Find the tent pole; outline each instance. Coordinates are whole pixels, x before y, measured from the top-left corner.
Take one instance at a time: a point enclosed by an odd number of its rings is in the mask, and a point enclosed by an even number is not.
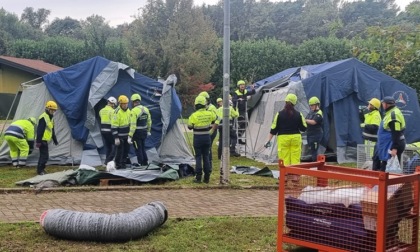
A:
[[[189,146],[192,151],[192,152],[195,157],[195,152],[190,140],[191,139],[187,136],[189,135],[187,135],[186,138]],[[182,112],[180,116],[183,123],[182,123],[183,125],[185,134],[189,134],[188,133],[188,131],[185,125],[185,121],[182,115]],[[184,136],[185,138],[185,135]]]

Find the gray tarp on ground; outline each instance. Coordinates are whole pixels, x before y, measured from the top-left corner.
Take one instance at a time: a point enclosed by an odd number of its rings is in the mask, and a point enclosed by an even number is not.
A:
[[[165,165],[166,168],[162,170],[159,166],[151,164],[147,169],[135,169],[117,170],[113,172],[108,172],[84,169],[70,170],[48,174],[39,177],[39,175],[29,179],[17,182],[16,185],[27,186],[34,185],[47,180],[57,181],[60,185],[73,184],[81,185],[98,184],[100,179],[113,178],[125,178],[144,183],[160,180],[170,180],[174,181],[179,179],[178,169],[178,165]]]
[[[238,174],[253,175],[263,176],[268,177],[279,178],[279,171],[273,170],[275,171],[270,170],[267,166],[262,169],[252,166],[233,166],[230,172]]]

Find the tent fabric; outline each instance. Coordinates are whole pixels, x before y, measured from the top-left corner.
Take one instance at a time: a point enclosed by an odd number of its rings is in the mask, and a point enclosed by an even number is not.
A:
[[[262,169],[252,166],[233,166],[230,172],[238,174],[249,175],[254,175],[266,177],[272,177],[276,179],[280,178],[279,177],[279,171],[275,170],[271,170],[267,167],[262,168]]]
[[[117,178],[124,178],[143,183],[153,182],[159,180],[173,181],[179,179],[178,171],[178,167],[173,165],[168,167],[164,170],[163,170],[158,166],[152,164],[146,169],[140,169],[132,170],[128,169],[122,170],[118,170],[111,172],[107,172],[85,169],[70,170],[48,174],[41,176],[39,175],[32,178],[16,182],[16,185],[24,186],[35,185],[45,181],[56,181],[60,185],[74,184],[81,185],[92,185],[99,184],[100,179]]]
[[[75,181],[78,174],[78,171],[72,170],[71,169],[65,171],[57,172],[49,174],[42,175],[38,175],[34,177],[24,180],[16,182],[15,184],[21,186],[26,186],[35,185],[40,183],[44,181],[56,181],[59,185],[74,184],[74,180]]]
[[[256,103],[257,105],[253,110],[250,117],[250,124],[251,132],[262,131],[259,142],[254,139],[255,148],[251,148],[251,157],[263,145],[269,130],[262,126],[258,128],[252,120],[261,120],[262,116],[257,115],[265,108],[265,113],[271,116],[273,108],[278,111],[279,107],[275,103],[284,102],[284,95],[276,96],[276,92],[297,92],[298,99],[306,108],[299,110],[305,114],[310,110],[306,110],[308,97],[317,96],[320,100],[324,118],[324,133],[323,144],[337,154],[338,163],[355,162],[357,144],[363,143],[359,117],[359,106],[366,106],[368,101],[375,97],[379,99],[389,95],[396,99],[397,105],[405,116],[406,124],[405,136],[408,143],[420,141],[420,135],[416,132],[420,123],[420,110],[416,91],[401,82],[354,58],[350,58],[338,61],[292,68],[283,71],[260,81],[256,82],[259,91],[264,93]],[[277,156],[269,155],[272,160],[276,160]],[[296,86],[296,90],[291,90],[292,86]],[[268,123],[271,118],[264,118]],[[269,157],[261,159],[269,161]],[[281,89],[285,91],[276,91]]]
[[[44,110],[44,104],[49,100],[54,100],[58,103],[59,109],[54,116],[56,133],[59,144],[58,146],[50,145],[50,159],[48,164],[84,164],[92,166],[97,166],[102,164],[103,141],[100,132],[100,124],[98,112],[106,103],[106,99],[111,96],[125,95],[129,97],[134,93],[140,94],[142,98],[142,105],[148,107],[152,118],[152,134],[147,138],[145,143],[148,154],[150,153],[149,161],[192,164],[195,162],[177,119],[181,116],[181,103],[175,91],[176,78],[173,74],[165,81],[159,82],[136,72],[124,64],[107,60],[101,57],[95,57],[64,69],[43,76],[43,81],[35,85],[24,86],[23,92],[16,113],[14,120],[33,116],[37,118]],[[8,144],[4,143],[0,148],[0,163],[10,163]],[[36,165],[39,154],[37,149],[28,158],[27,165]],[[162,142],[170,144],[171,148],[162,148]]]

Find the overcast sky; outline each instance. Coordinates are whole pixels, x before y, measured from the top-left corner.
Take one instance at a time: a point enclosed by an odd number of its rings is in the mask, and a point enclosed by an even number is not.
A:
[[[14,13],[20,17],[23,11],[27,7],[32,7],[36,10],[40,8],[51,10],[50,19],[51,22],[54,18],[64,18],[67,16],[77,20],[84,19],[94,14],[100,15],[107,20],[112,27],[127,22],[133,21],[133,17],[139,13],[138,9],[144,6],[147,0],[65,0],[2,0],[0,6],[2,7],[8,12]],[[204,3],[209,4],[216,4],[219,0],[194,0],[195,5],[200,5]],[[407,4],[414,0],[396,0],[395,2],[399,5],[401,9],[404,9]]]

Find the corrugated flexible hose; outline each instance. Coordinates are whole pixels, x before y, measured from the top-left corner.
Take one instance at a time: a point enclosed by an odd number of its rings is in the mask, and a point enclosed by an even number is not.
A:
[[[99,241],[103,242],[126,241],[139,238],[147,234],[164,223],[168,217],[168,213],[163,203],[158,201],[147,204],[127,213],[106,214],[100,213],[80,212],[61,209],[51,209],[46,211],[41,215],[40,220],[41,225],[47,233],[55,237],[73,240]]]

